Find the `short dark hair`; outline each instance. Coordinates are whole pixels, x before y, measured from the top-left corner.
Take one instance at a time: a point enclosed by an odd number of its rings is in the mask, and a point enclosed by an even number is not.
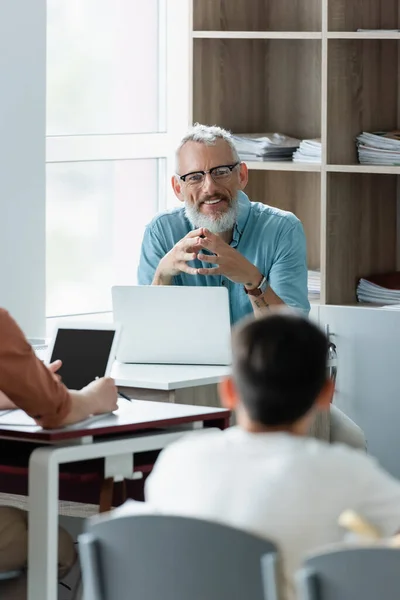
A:
[[[242,403],[251,419],[266,426],[276,426],[292,424],[304,416],[313,406],[327,379],[327,366],[328,340],[325,334],[305,317],[295,314],[280,312],[258,319],[254,319],[238,326],[234,331],[232,344],[233,354],[233,377]]]

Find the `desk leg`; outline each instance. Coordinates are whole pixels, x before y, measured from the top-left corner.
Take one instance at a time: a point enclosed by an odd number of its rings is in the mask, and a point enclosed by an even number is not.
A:
[[[29,463],[29,497],[28,501],[29,515],[28,566],[28,600],[55,600],[57,596],[58,531],[58,487],[59,467],[56,461],[52,459],[52,447],[41,447],[32,452]]]

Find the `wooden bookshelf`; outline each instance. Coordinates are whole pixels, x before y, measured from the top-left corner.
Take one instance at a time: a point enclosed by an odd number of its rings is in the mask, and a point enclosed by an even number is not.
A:
[[[400,0],[193,0],[193,90],[192,121],[219,125],[237,133],[281,132],[301,138],[321,137],[323,153],[321,165],[265,162],[248,162],[250,177],[247,191],[251,199],[292,211],[302,220],[307,238],[309,269],[321,268],[321,302],[329,304],[350,304],[356,301],[355,291],[358,278],[372,273],[388,271],[399,268],[398,185],[400,166],[366,166],[358,165],[355,138],[361,131],[392,129],[400,126],[399,59],[400,32],[376,31],[357,32],[357,29],[395,30],[400,28]]]

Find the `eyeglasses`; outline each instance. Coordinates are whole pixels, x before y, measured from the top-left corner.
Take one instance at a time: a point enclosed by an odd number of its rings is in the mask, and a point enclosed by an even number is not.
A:
[[[180,179],[187,184],[193,186],[202,185],[204,181],[207,174],[210,174],[214,181],[219,182],[230,178],[232,174],[233,169],[238,166],[241,162],[237,162],[232,165],[226,165],[218,166],[214,167],[207,171],[199,171],[188,173],[184,175],[178,175]]]

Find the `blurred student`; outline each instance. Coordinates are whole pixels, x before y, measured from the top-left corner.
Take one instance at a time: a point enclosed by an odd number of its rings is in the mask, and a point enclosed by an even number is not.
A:
[[[146,484],[146,499],[154,511],[217,521],[261,535],[278,544],[283,560],[286,598],[292,600],[295,596],[293,576],[306,554],[328,544],[342,541],[344,534],[338,524],[339,515],[346,509],[353,509],[386,535],[393,535],[400,528],[400,484],[363,453],[340,444],[331,445],[307,436],[317,411],[329,409],[334,390],[334,383],[327,378],[327,362],[328,340],[322,331],[305,318],[281,312],[245,323],[233,333],[233,376],[220,384],[221,403],[236,412],[238,426],[224,431],[193,433],[170,446],[162,452]]]

